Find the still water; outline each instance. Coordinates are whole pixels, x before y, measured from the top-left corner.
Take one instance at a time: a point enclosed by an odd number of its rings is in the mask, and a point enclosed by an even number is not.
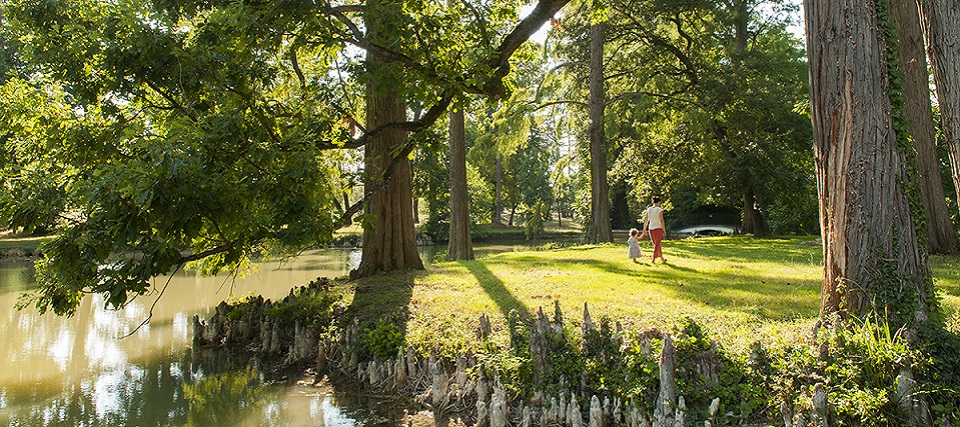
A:
[[[0,263],[0,425],[23,426],[203,426],[322,425],[326,426],[397,425],[398,414],[375,411],[326,385],[313,386],[306,382],[265,383],[255,361],[236,360],[224,355],[192,349],[192,319],[195,314],[206,320],[221,300],[254,292],[275,300],[286,295],[292,286],[304,284],[315,278],[342,276],[359,261],[359,250],[326,250],[305,254],[287,263],[265,262],[245,277],[203,277],[181,271],[170,277],[155,279],[154,290],[168,285],[160,299],[157,293],[141,296],[120,311],[105,310],[101,296],[87,296],[72,318],[40,315],[31,306],[19,312],[14,308],[21,294],[36,287],[30,263]],[[150,323],[137,328],[153,311]]]

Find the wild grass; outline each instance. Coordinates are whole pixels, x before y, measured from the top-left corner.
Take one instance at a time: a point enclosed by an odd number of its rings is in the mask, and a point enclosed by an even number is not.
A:
[[[490,254],[473,261],[436,262],[424,272],[374,277],[353,283],[355,290],[351,303],[352,311],[371,323],[385,316],[405,319],[405,340],[423,350],[438,348],[445,352],[460,352],[479,345],[474,332],[481,314],[488,315],[501,340],[506,340],[506,318],[513,309],[523,316],[533,316],[541,307],[551,318],[556,300],[568,321],[579,326],[585,303],[594,321],[605,316],[629,329],[650,328],[670,329],[687,316],[703,326],[722,346],[739,353],[758,341],[765,344],[791,344],[808,334],[819,313],[822,270],[820,243],[809,237],[758,239],[737,236],[666,241],[664,251],[668,264],[651,264],[646,257],[642,263],[630,262],[625,244],[568,247],[561,249]],[[955,318],[960,307],[960,256],[932,258],[934,275],[947,316]],[[643,255],[648,256],[651,250],[646,240]]]

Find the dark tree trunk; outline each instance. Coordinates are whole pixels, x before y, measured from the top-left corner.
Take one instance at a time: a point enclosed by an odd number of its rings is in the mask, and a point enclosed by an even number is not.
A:
[[[749,10],[747,0],[735,0],[732,7],[735,9],[736,17],[735,25],[736,45],[739,53],[744,53],[747,47],[749,36],[748,32],[749,16]]]
[[[927,48],[933,71],[937,97],[940,110],[943,130],[946,138],[955,190],[960,201],[960,0],[919,0],[924,33],[927,41]]]
[[[586,243],[603,243],[612,241],[612,234],[608,194],[606,151],[603,122],[604,108],[603,67],[603,55],[604,37],[602,25],[595,22],[590,28],[590,93],[589,110],[590,126],[589,130],[590,140],[591,174],[591,217],[589,227],[585,239]]]
[[[628,185],[622,181],[611,187],[612,194],[611,217],[611,223],[613,227],[618,229],[629,228],[634,225],[636,219],[630,216],[630,212],[628,198]]]
[[[958,243],[957,232],[951,221],[945,199],[936,144],[936,134],[932,112],[928,70],[922,28],[916,0],[891,0],[891,10],[900,38],[901,67],[904,73],[905,111],[910,123],[910,132],[913,137],[918,156],[920,176],[920,184],[927,221],[927,247],[930,253],[939,254],[956,253],[960,247]]]
[[[502,225],[502,221],[501,214],[503,210],[502,203],[502,155],[497,154],[495,165],[495,190],[494,211],[493,211],[491,223],[497,225]]]
[[[465,129],[465,123],[463,110],[449,112],[449,123],[450,145],[449,157],[450,165],[450,222],[448,248],[446,258],[449,261],[474,259],[470,230],[466,168]]]
[[[766,221],[761,211],[757,208],[758,202],[752,187],[748,187],[743,194],[743,222],[742,227],[744,233],[752,234],[756,237],[766,237],[769,233]]]
[[[919,246],[905,184],[910,180],[904,155],[898,151],[893,124],[893,111],[887,90],[891,83],[876,11],[870,2],[854,0],[805,0],[807,44],[810,68],[812,120],[814,130],[816,170],[819,196],[824,258],[821,317],[835,312],[847,317],[865,315],[885,303],[883,287],[895,283],[897,296],[916,296],[916,305],[905,309],[904,317],[922,320],[927,318],[927,300],[933,296],[926,251]]]
[[[362,257],[358,268],[351,273],[351,277],[362,277],[381,272],[424,268],[417,249],[413,218],[411,170],[409,159],[405,156],[394,159],[395,153],[400,152],[405,144],[406,134],[403,130],[391,129],[375,135],[365,146],[365,190],[369,193],[372,189],[384,185],[383,189],[372,194],[365,206],[365,213],[374,217],[373,226],[364,228]],[[384,124],[406,121],[406,108],[395,87],[383,87],[377,83],[385,80],[372,78],[367,88],[366,99],[367,129],[374,129]],[[399,7],[398,3],[387,0],[373,0],[368,3],[368,12],[365,16],[369,41],[383,43],[385,36],[393,32],[381,26],[384,21],[376,18],[375,12],[386,14]],[[374,74],[390,72],[389,66],[373,54],[367,53],[368,72]]]

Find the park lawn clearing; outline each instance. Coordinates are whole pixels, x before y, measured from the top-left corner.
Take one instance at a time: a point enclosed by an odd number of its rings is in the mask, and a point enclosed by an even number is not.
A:
[[[621,323],[625,329],[655,328],[670,329],[687,316],[703,326],[720,345],[739,353],[758,341],[766,345],[798,342],[808,334],[819,313],[822,273],[822,245],[813,237],[798,237],[759,239],[737,236],[665,241],[664,249],[667,265],[649,263],[650,241],[643,242],[644,259],[640,264],[628,260],[626,244],[609,244],[491,254],[472,261],[436,262],[424,272],[372,277],[352,283],[356,290],[347,302],[361,318],[377,319],[385,316],[405,325],[406,341],[422,350],[437,349],[449,354],[476,349],[479,343],[475,333],[480,315],[489,315],[497,339],[506,345],[508,313],[515,310],[522,317],[533,315],[541,308],[552,319],[556,301],[569,324],[580,326],[585,303],[595,324],[604,318]],[[960,257],[933,257],[934,278],[942,297],[941,302],[948,316],[955,320],[960,303]]]

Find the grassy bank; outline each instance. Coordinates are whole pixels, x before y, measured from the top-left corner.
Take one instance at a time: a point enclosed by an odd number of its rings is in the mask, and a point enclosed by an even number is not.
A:
[[[665,251],[667,265],[629,262],[624,245],[582,246],[544,251],[498,253],[473,261],[436,263],[425,272],[369,278],[354,284],[355,290],[347,302],[363,317],[377,318],[395,313],[406,319],[407,341],[423,346],[462,350],[476,345],[472,332],[481,313],[491,316],[495,330],[505,331],[507,313],[514,309],[521,313],[534,313],[541,307],[551,311],[555,300],[577,322],[585,302],[594,318],[605,316],[631,329],[649,327],[668,328],[686,316],[703,325],[727,347],[742,350],[756,340],[767,343],[797,340],[817,318],[820,303],[821,247],[813,238],[755,239],[743,236],[667,241]],[[954,318],[960,306],[960,257],[933,257],[933,268],[945,311]]]
[[[54,237],[50,236],[43,236],[39,237],[27,236],[28,237],[20,236],[3,235],[0,239],[0,261],[28,261],[34,259],[39,256],[38,247],[44,242],[48,241]]]
[[[325,328],[330,323],[312,320],[317,314],[339,313],[339,302],[347,306],[348,319],[323,315],[324,319],[340,319],[338,337],[348,337],[338,368],[356,373],[362,381],[383,388],[384,381],[364,376],[366,362],[389,360],[410,345],[421,359],[435,353],[448,366],[459,366],[464,359],[476,360],[468,375],[475,379],[498,378],[514,404],[536,400],[534,391],[563,396],[578,394],[582,403],[592,396],[629,401],[646,414],[654,413],[660,384],[659,350],[674,341],[678,394],[685,396],[693,422],[705,421],[712,398],[720,398],[720,425],[763,425],[779,418],[782,403],[793,414],[811,414],[814,389],[824,390],[835,425],[880,426],[904,425],[908,420],[897,396],[898,375],[914,376],[920,385],[913,393],[929,398],[931,415],[943,426],[959,419],[960,359],[960,257],[934,257],[931,264],[951,333],[937,328],[920,328],[916,346],[894,325],[871,322],[851,322],[818,330],[817,338],[811,334],[820,307],[821,245],[813,238],[754,239],[744,236],[667,241],[665,251],[668,264],[634,263],[627,259],[625,245],[611,244],[496,253],[471,261],[433,263],[426,271],[378,276],[351,282],[301,289],[270,310],[275,321]],[[588,305],[595,328],[583,328],[583,305]],[[478,333],[481,315],[490,317],[490,332]],[[623,324],[625,334],[612,333],[615,323]],[[553,304],[557,304],[563,317],[558,323]],[[533,319],[541,308],[547,316]],[[361,320],[356,329],[349,317]],[[412,395],[425,393],[417,387]]]

